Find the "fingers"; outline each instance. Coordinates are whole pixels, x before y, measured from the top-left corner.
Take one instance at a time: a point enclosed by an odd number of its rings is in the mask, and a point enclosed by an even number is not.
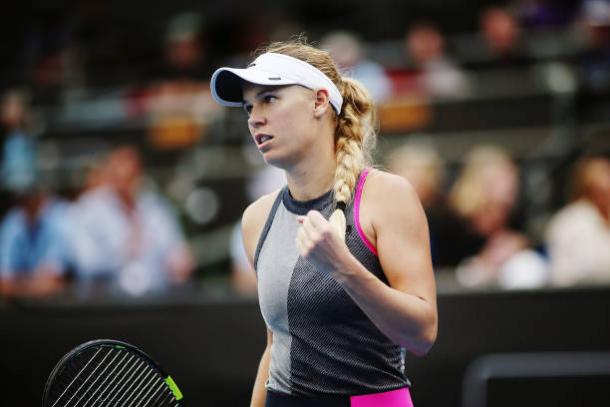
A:
[[[319,238],[317,232],[307,217],[303,216],[299,221],[302,225],[298,228],[297,235],[297,244],[299,248],[301,255],[305,257],[308,257],[315,245]]]
[[[300,255],[306,258],[308,257],[312,248],[312,244],[310,239],[306,236],[304,231],[303,228],[299,228],[297,235],[296,241],[297,245]]]
[[[320,212],[311,210],[306,216],[298,217],[298,220],[305,232],[307,237],[308,237],[315,242],[326,240],[332,238],[333,228],[329,221],[325,219]]]
[[[319,211],[318,211],[313,210],[309,211],[306,217],[306,221],[308,221],[310,225],[316,229],[323,230],[325,226],[329,223],[328,222]]]
[[[328,243],[333,232],[332,227],[319,211],[311,211],[305,216],[298,216],[297,220],[301,225],[297,232],[297,245],[302,256],[307,257],[315,250]]]
[[[309,230],[305,227],[301,226],[297,232],[296,244],[302,257],[309,258],[319,247],[321,241],[317,232]]]
[[[303,224],[312,230],[316,230],[322,234],[325,234],[332,229],[332,228],[329,222],[320,212],[311,210],[313,211],[309,211],[303,222]]]

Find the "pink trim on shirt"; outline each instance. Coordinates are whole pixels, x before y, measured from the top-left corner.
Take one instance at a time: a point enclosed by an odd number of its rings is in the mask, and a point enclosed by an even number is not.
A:
[[[372,253],[376,256],[378,256],[377,249],[373,246],[364,233],[361,227],[359,218],[360,212],[360,204],[362,193],[363,188],[367,177],[371,170],[371,168],[367,168],[363,170],[363,171],[359,179],[356,189],[354,200],[354,211],[353,215],[356,228],[360,237],[363,242]]]
[[[374,394],[357,396],[350,396],[350,407],[413,407],[411,396],[408,388],[401,388],[401,389]]]

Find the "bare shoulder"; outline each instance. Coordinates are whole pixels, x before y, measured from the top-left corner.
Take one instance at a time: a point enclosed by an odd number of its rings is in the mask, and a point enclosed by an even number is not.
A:
[[[416,209],[422,206],[416,192],[410,182],[403,177],[381,170],[375,169],[370,172],[367,178],[366,187],[366,193],[365,197],[368,205],[370,205],[376,209],[391,210],[401,210]]]
[[[264,223],[272,207],[275,200],[281,189],[279,189],[271,193],[265,195],[261,197],[249,205],[245,210],[242,217],[242,226],[249,226],[260,222]]]
[[[363,189],[358,216],[359,222],[366,237],[373,246],[378,247],[379,239],[382,232],[398,228],[403,230],[421,228],[425,219],[425,215],[417,194],[410,182],[400,176],[376,169],[372,169],[368,176]]]
[[[241,223],[242,227],[242,232],[246,251],[251,260],[253,259],[255,249],[260,235],[271,210],[273,204],[281,189],[279,189],[269,194],[266,194],[249,205],[245,210],[243,214]]]

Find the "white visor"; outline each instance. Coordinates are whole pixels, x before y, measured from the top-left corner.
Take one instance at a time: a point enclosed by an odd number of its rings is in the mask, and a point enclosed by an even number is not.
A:
[[[303,61],[286,55],[274,53],[265,53],[256,58],[247,68],[241,69],[224,67],[216,70],[211,79],[211,90],[213,98],[221,105],[233,107],[239,107],[243,105],[242,85],[244,81],[259,85],[281,86],[286,85],[300,85],[310,89],[325,89],[328,93],[330,103],[338,115],[341,110],[343,99],[337,87],[323,72]]]

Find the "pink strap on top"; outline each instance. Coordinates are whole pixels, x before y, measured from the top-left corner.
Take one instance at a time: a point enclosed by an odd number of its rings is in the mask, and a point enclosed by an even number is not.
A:
[[[379,256],[376,249],[367,238],[363,231],[361,227],[359,218],[360,212],[360,204],[362,193],[363,188],[367,177],[371,170],[371,168],[365,168],[362,173],[358,181],[354,201],[354,211],[353,215],[356,228],[360,237],[363,242],[372,253],[376,256]]]
[[[367,395],[355,396],[350,396],[350,407],[413,407],[413,403],[408,388],[401,388],[401,389],[380,393]]]

